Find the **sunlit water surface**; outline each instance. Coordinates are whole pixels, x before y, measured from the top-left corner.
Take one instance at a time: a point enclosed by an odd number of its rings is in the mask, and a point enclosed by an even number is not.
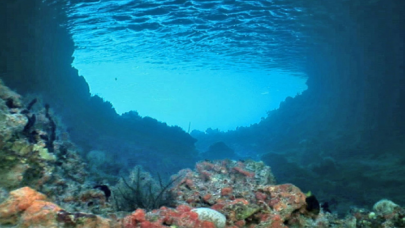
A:
[[[88,3],[77,3],[71,6],[70,15],[70,26],[76,46],[74,65],[89,83],[92,93],[99,95],[113,104],[119,114],[134,109],[142,116],[150,116],[171,125],[177,125],[186,129],[191,121],[192,129],[204,130],[209,127],[225,130],[258,122],[269,111],[278,107],[279,103],[287,96],[294,96],[306,89],[304,69],[308,48],[317,40],[307,34],[314,34],[334,25],[318,23],[317,18],[324,16],[322,9],[308,7],[308,2],[296,1],[248,1],[244,0],[226,1],[152,1],[140,0],[134,1],[108,0]]]

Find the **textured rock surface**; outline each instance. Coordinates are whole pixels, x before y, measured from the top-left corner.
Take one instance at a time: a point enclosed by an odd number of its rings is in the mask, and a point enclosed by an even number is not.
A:
[[[196,212],[198,215],[199,220],[205,221],[209,221],[214,223],[215,224],[217,228],[225,228],[226,222],[226,217],[222,214],[219,212],[209,208],[196,208],[191,210],[192,212]]]
[[[261,162],[250,161],[250,160],[244,162],[228,160],[219,160],[215,161],[207,161],[197,162],[195,171],[186,169],[179,172],[179,175],[184,176],[182,180],[177,184],[173,190],[176,196],[177,204],[187,204],[193,207],[210,207],[222,200],[233,200],[237,198],[243,198],[255,203],[256,199],[255,193],[257,186],[275,184],[275,179],[272,174],[270,167],[266,166]]]
[[[53,203],[40,200],[35,200],[23,213],[18,223],[18,227],[26,228],[33,227],[47,227],[51,228],[55,227],[55,228],[59,227],[56,218],[57,214],[61,209],[60,207]]]
[[[17,223],[18,215],[22,212],[28,209],[35,201],[42,200],[46,200],[46,196],[28,187],[24,187],[10,192],[9,196],[4,202],[0,204],[0,223],[13,223],[13,224]]]

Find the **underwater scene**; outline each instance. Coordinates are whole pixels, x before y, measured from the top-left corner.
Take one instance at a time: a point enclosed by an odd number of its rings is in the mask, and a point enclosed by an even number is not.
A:
[[[313,228],[405,228],[405,1],[397,0],[19,0],[1,0],[0,7],[0,228]]]

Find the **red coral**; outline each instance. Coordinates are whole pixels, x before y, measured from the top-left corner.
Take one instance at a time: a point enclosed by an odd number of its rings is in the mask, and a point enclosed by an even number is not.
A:
[[[271,218],[270,214],[264,213],[258,215],[260,219],[261,222],[269,221],[270,217]]]
[[[154,227],[151,222],[147,221],[143,221],[145,222],[140,223],[140,228],[154,228]]]
[[[128,228],[134,228],[140,223],[146,221],[145,215],[145,211],[141,209],[138,209],[130,215],[126,216],[123,220],[123,227]]]
[[[215,224],[213,222],[207,221],[203,221],[200,225],[199,227],[202,228],[216,228]]]
[[[244,205],[248,205],[249,203],[246,199],[242,198],[238,198],[234,200],[230,202],[229,201],[229,205],[233,205],[239,203],[240,202],[244,204]]]
[[[212,195],[210,194],[206,194],[203,198],[204,201],[207,202],[212,198]]]
[[[186,178],[185,183],[189,188],[193,188],[194,186],[193,180],[189,179],[187,179]]]
[[[250,172],[243,169],[239,167],[234,167],[233,170],[246,176],[247,177],[253,177],[256,175],[252,172]]]
[[[159,213],[159,215],[161,219],[162,223],[170,225],[173,224],[175,218],[179,217],[180,215],[180,214],[173,210],[166,207],[161,207]],[[181,206],[180,204],[179,208]]]
[[[140,224],[140,228],[167,228],[167,226],[162,225],[161,222],[157,221],[158,222],[153,222],[145,221]]]
[[[233,193],[231,192],[233,191],[232,187],[224,187],[226,188],[222,188],[221,191],[221,196],[227,196]]]
[[[221,201],[218,202],[212,206],[211,205],[211,209],[219,211],[223,209],[225,206],[225,202]]]
[[[136,211],[131,214],[131,216],[134,221],[141,222],[146,221],[145,216],[145,211],[142,209],[136,209]]]
[[[198,219],[198,214],[195,212],[189,211],[191,212],[186,212],[180,215],[180,217],[174,221],[175,224],[181,227],[188,228],[193,228],[200,223]]]
[[[255,197],[257,200],[264,201],[267,199],[267,195],[265,193],[258,191],[256,192],[255,193]]]
[[[137,223],[137,222],[132,219],[131,215],[124,217],[122,221],[122,224],[124,228],[135,228]]]
[[[204,162],[201,163],[203,167],[207,170],[214,170],[215,166],[215,165],[209,162],[204,161]]]
[[[176,207],[176,210],[180,213],[190,212],[191,210],[191,208],[189,206],[185,205],[180,205]]]
[[[244,227],[246,223],[245,220],[240,220],[236,222],[235,221],[235,225],[239,228]]]
[[[204,181],[209,181],[211,179],[211,175],[213,175],[207,171],[204,170],[200,172],[201,179]]]

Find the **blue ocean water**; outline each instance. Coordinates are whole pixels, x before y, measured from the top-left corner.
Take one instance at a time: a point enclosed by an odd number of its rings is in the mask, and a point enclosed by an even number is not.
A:
[[[99,1],[72,3],[69,14],[70,18],[70,29],[76,46],[74,65],[86,79],[93,94],[97,94],[111,102],[119,114],[135,109],[143,116],[150,116],[171,125],[178,125],[185,130],[192,121],[192,129],[204,130],[210,127],[227,130],[256,123],[288,96],[294,96],[306,89],[305,63],[310,49],[321,38],[316,35],[334,24],[320,24],[317,18],[325,16],[325,4],[318,6],[315,0],[312,4],[300,1],[149,1],[140,1]]]
[[[132,60],[135,56],[138,61],[154,64],[158,67],[169,67],[169,69],[204,67],[214,69],[226,69],[237,66],[241,70],[255,68],[264,69],[277,68],[297,73],[301,72],[306,50],[309,42],[307,30],[315,25],[309,24],[313,13],[306,8],[298,1],[190,1],[152,1],[148,0],[134,1],[95,1],[88,3],[77,3],[70,12],[72,32],[77,47],[75,56],[80,56],[80,63]]]

